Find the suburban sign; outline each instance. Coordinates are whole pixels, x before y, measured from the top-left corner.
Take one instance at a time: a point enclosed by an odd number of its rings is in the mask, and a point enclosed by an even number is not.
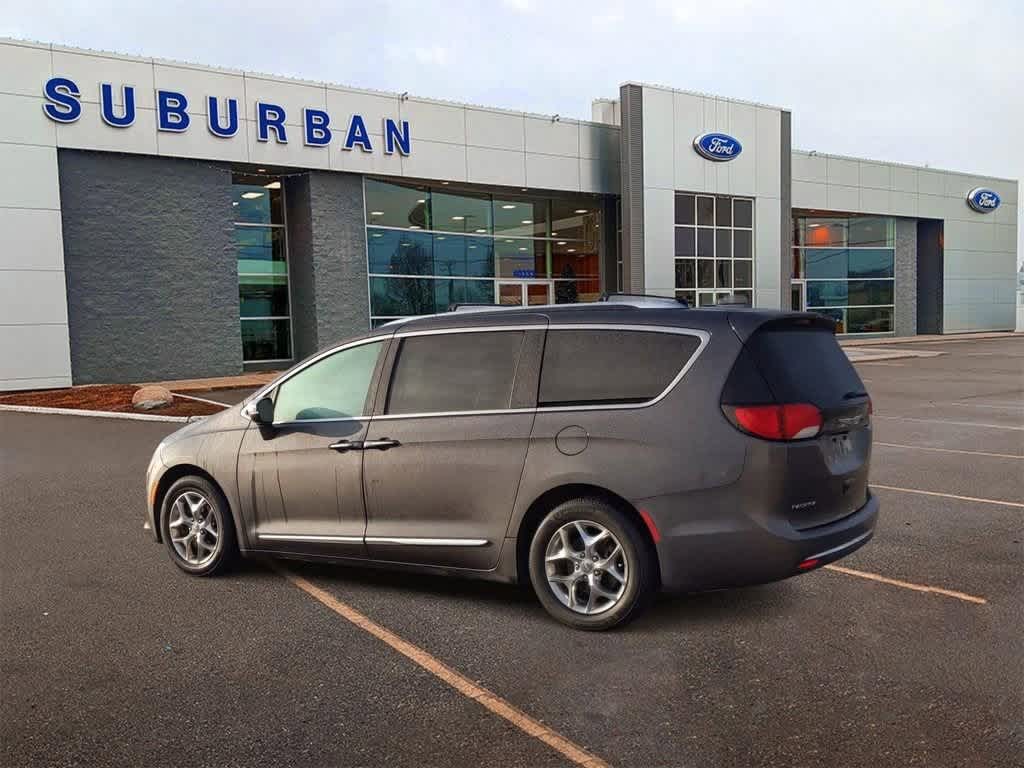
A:
[[[305,146],[325,147],[331,144],[337,129],[342,150],[352,150],[357,147],[364,152],[373,152],[373,139],[363,117],[353,113],[342,130],[336,127],[327,111],[315,108],[303,108],[300,126],[286,126],[286,109],[273,103],[257,101],[252,118],[256,124],[257,141],[284,144],[289,143],[289,134],[300,133]],[[49,119],[59,123],[74,123],[82,115],[81,92],[76,82],[66,77],[54,77],[45,82],[43,111]],[[135,86],[122,85],[116,95],[112,84],[102,82],[100,89],[100,115],[105,124],[118,129],[126,129],[133,125],[136,115]],[[155,98],[157,130],[167,132],[184,132],[190,129],[193,119],[189,109],[190,101],[184,93],[157,88]],[[238,99],[209,96],[206,100],[206,115],[196,117],[205,121],[208,132],[219,139],[231,139],[240,131]],[[384,154],[409,155],[411,150],[409,122],[385,118],[381,129]]]
[[[735,159],[742,151],[742,144],[735,138],[723,133],[706,133],[698,136],[694,139],[693,144],[695,151],[705,158],[714,161],[727,161]]]
[[[1001,202],[1001,198],[997,193],[990,189],[980,187],[971,190],[968,194],[967,199],[968,205],[975,210],[982,213],[988,213],[997,209]]]

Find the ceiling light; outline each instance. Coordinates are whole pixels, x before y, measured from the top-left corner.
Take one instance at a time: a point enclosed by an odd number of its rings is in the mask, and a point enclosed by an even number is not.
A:
[[[457,216],[452,216],[451,219],[453,221],[461,221],[465,220],[465,216],[459,215],[455,215]]]
[[[822,226],[818,223],[810,223],[808,226],[811,228],[816,228]]]
[[[240,204],[236,201],[233,201],[232,204],[233,206],[237,206]]]
[[[527,248],[525,247],[521,247],[520,246],[519,251],[523,251],[523,252],[527,251]]]
[[[371,211],[370,214],[372,216],[383,216],[385,212],[381,211]]]
[[[527,225],[531,224],[534,222],[532,220],[526,219],[527,220],[522,220],[522,222],[520,223]]]
[[[418,225],[410,225],[409,229],[419,230],[421,227]]]
[[[551,234],[551,236],[555,237],[556,236],[559,234],[556,232],[552,231]]]
[[[567,244],[566,241],[559,241],[558,240],[557,245],[565,245]]]
[[[443,236],[438,236],[435,238],[439,241],[440,241],[447,239]]]
[[[505,242],[510,244],[515,242],[513,241],[515,240],[508,239]]]
[[[569,248],[568,251],[570,253],[575,253],[576,251],[577,250],[573,248]]]
[[[477,233],[486,233],[486,229],[480,228],[479,228],[474,231]]]
[[[280,181],[274,181],[264,185],[264,188],[269,189],[280,189],[281,185]]]
[[[256,172],[263,173],[267,172],[267,169],[265,168],[258,168]]]
[[[412,245],[412,243],[408,242],[403,242],[400,244],[404,247],[407,247]]]
[[[257,199],[264,196],[265,193],[251,191],[249,192],[242,193],[241,197],[244,199]]]
[[[525,192],[528,191],[528,188],[524,188],[526,187],[522,188],[521,187],[521,191]]]
[[[372,236],[374,238],[378,238],[382,237],[382,234],[380,233],[373,233]]]
[[[449,183],[448,181],[442,181],[441,184],[446,186],[450,184]]]
[[[588,212],[587,209],[576,209],[575,212],[577,214],[585,214]]]
[[[506,210],[511,210],[516,208],[517,207],[513,204],[506,204],[502,205],[502,208]]]
[[[425,204],[426,200],[427,199],[418,199],[415,201],[419,204]]]
[[[471,249],[476,249],[477,246],[475,245],[469,245],[468,248]]]

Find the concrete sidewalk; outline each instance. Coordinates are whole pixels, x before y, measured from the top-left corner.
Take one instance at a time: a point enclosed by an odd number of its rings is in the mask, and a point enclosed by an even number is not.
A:
[[[1024,333],[1009,331],[1000,331],[996,332],[982,332],[951,334],[923,335],[908,337],[888,337],[840,339],[839,343],[844,347],[870,346],[896,344],[930,343],[954,341],[1000,339],[1017,337],[1024,338]]]

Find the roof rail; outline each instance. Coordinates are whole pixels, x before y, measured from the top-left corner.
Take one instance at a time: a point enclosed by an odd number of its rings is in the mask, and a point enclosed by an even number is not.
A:
[[[680,299],[658,295],[650,294],[615,293],[606,293],[598,300],[603,302],[629,305],[639,307],[685,308],[689,306],[685,299]]]
[[[448,308],[448,312],[476,312],[495,311],[515,309],[521,309],[522,305],[504,305],[485,303],[451,303]]]

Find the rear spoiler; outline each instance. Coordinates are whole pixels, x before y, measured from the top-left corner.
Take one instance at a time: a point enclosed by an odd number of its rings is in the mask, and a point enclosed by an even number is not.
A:
[[[730,325],[740,340],[745,343],[757,330],[803,329],[810,330],[826,330],[834,335],[836,326],[833,320],[825,316],[814,313],[802,312],[786,312],[772,315],[768,315],[746,312],[730,312],[728,317]]]

